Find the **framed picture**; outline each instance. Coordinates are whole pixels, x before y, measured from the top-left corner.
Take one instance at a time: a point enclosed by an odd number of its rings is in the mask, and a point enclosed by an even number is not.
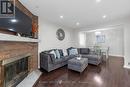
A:
[[[105,43],[105,35],[97,35],[96,38],[96,42],[99,43]]]

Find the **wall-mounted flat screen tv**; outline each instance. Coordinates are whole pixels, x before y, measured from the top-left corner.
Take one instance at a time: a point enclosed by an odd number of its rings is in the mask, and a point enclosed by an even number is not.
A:
[[[0,29],[8,30],[13,31],[17,33],[19,33],[29,37],[31,37],[32,33],[31,35],[32,31],[32,19],[24,13],[21,11],[16,7],[15,8],[15,18],[0,18]]]

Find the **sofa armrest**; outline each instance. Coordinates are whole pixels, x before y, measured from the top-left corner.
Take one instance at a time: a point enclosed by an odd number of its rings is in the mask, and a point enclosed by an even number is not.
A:
[[[54,55],[52,54],[46,53],[42,52],[44,53],[40,53],[40,63],[44,63],[49,64],[54,62],[53,58],[54,60]]]

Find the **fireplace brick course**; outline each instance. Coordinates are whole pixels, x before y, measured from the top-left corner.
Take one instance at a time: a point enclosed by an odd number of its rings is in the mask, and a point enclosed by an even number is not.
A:
[[[23,42],[11,42],[1,41],[0,44],[0,87],[2,87],[3,84],[2,83],[4,79],[3,75],[3,71],[2,67],[3,69],[2,62],[2,61],[7,59],[16,57],[22,55],[29,54],[27,53],[31,54],[30,58],[29,67],[29,72],[33,72],[31,71],[38,69],[38,43]]]

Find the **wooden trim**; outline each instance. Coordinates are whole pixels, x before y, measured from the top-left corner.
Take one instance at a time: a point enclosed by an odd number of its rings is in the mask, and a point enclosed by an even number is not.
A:
[[[3,87],[4,85],[4,66],[2,66],[2,61],[0,61],[0,87]]]
[[[0,61],[0,87],[2,87],[2,61]]]
[[[27,15],[32,19],[33,19],[34,15],[22,4],[19,0],[15,0],[15,5],[18,9],[19,7],[19,11],[20,10]]]

